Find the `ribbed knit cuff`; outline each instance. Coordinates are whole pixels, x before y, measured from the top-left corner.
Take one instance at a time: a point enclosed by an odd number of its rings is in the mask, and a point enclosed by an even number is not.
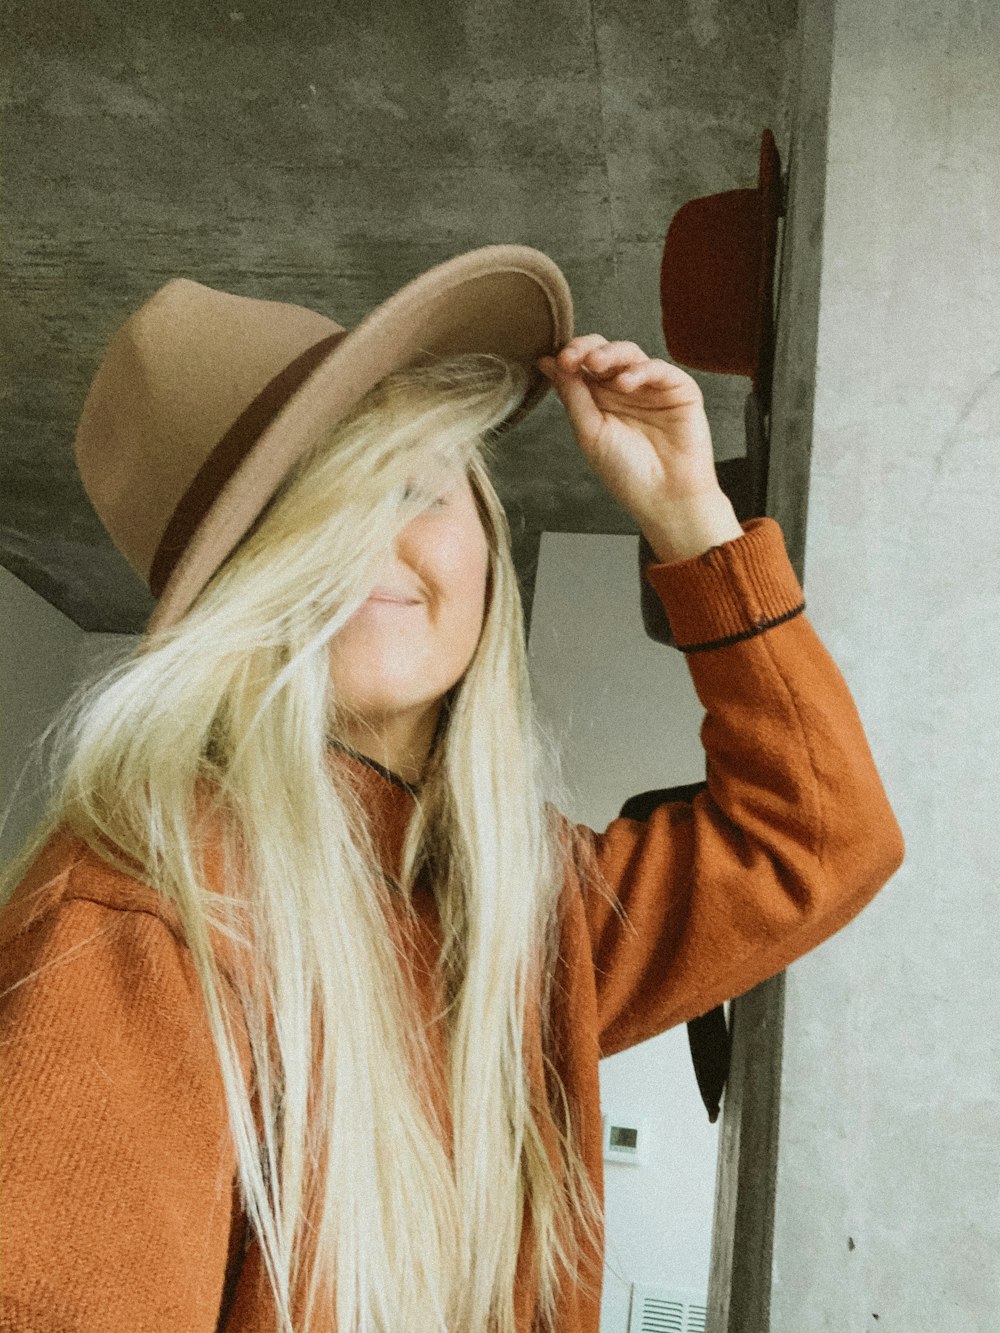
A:
[[[741,523],[744,535],[725,542],[689,559],[648,565],[644,573],[664,606],[677,647],[684,652],[706,651],[755,636],[805,610],[804,591],[790,562],[779,522],[769,516],[753,517]]]

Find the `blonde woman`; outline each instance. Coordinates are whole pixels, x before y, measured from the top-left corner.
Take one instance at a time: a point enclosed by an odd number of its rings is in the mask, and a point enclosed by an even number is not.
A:
[[[171,280],[117,332],[90,387],[75,457],[97,514],[159,600],[138,651],[74,697],[56,728],[61,766],[45,818],[0,881],[0,1257],[0,1329],[391,1333],[597,1333],[603,1268],[603,1195],[598,1060],[701,1014],[783,969],[858,914],[902,863],[904,846],[846,683],[810,625],[778,524],[766,516],[739,523],[718,482],[701,394],[689,375],[628,341],[573,335],[568,288],[552,261],[527,247],[496,246],[457,257],[409,284],[350,332],[316,312]],[[588,462],[644,532],[660,561],[648,570],[705,709],[706,790],[597,832],[568,820],[555,750],[533,710],[508,524],[487,472],[503,433],[552,383]]]

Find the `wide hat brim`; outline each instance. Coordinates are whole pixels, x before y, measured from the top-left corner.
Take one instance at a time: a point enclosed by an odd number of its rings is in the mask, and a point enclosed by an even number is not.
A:
[[[195,530],[162,589],[139,650],[150,647],[150,636],[176,623],[256,521],[288,471],[305,449],[344,416],[386,375],[430,353],[494,352],[525,365],[532,379],[519,407],[494,429],[498,434],[512,427],[538,404],[552,384],[535,365],[538,357],[555,354],[573,338],[573,303],[567,280],[555,262],[532,246],[491,245],[460,254],[420,274],[370,311],[354,328],[348,329],[277,412],[230,475]]]

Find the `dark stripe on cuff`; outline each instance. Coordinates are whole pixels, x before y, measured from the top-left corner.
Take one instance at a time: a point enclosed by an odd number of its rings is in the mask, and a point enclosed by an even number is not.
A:
[[[724,647],[756,636],[775,626],[790,620],[804,611],[806,605],[804,600],[800,605],[781,615],[733,635],[699,644],[688,645],[678,644],[679,650],[686,653],[705,651]]]

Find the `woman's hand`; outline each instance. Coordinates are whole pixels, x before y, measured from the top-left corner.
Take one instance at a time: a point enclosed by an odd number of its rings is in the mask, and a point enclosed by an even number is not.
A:
[[[652,359],[633,342],[610,342],[598,333],[574,338],[555,356],[540,357],[536,365],[552,380],[574,428],[579,444],[605,486],[636,520],[658,556],[665,560],[685,558],[744,533],[716,475],[710,430],[699,385],[684,370],[661,359]]]

